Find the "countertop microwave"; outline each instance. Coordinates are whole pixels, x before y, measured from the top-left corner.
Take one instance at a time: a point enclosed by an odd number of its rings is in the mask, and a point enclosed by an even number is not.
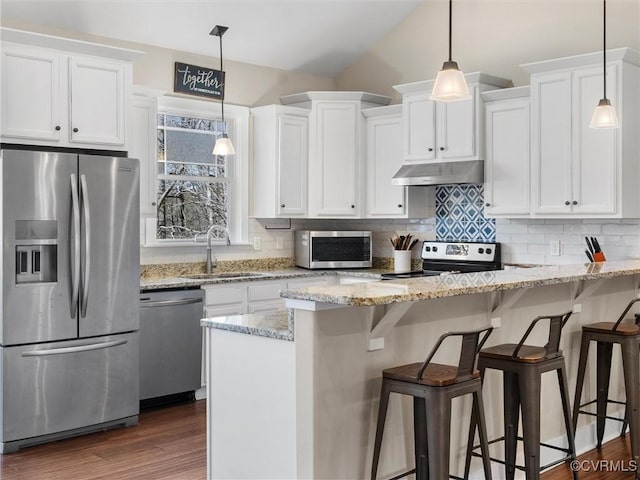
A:
[[[295,256],[296,266],[312,269],[348,268],[367,268],[372,266],[372,231],[329,231],[297,230],[295,234]]]

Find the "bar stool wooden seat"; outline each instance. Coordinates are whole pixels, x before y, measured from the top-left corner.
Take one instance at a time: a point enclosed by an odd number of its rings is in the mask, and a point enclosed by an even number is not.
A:
[[[625,434],[627,423],[630,427],[632,457],[640,466],[640,392],[638,386],[640,382],[639,353],[640,333],[639,318],[636,314],[636,323],[622,323],[625,317],[631,308],[639,299],[634,299],[626,307],[616,322],[600,322],[583,326],[573,413],[573,427],[576,428],[578,415],[583,414],[597,416],[596,425],[597,447],[601,447],[604,434],[606,419],[623,421],[621,436]],[[613,344],[620,344],[622,356],[626,398],[626,402],[608,399]],[[596,399],[580,404],[589,349],[591,341],[595,341],[597,345],[596,378]],[[607,406],[610,403],[626,405],[624,420],[607,415]],[[596,402],[596,414],[582,409]],[[637,472],[636,479],[640,476]]]
[[[516,469],[524,470],[527,480],[539,479],[541,470],[576,458],[573,427],[571,419],[565,361],[562,352],[559,348],[561,332],[572,312],[562,314],[536,317],[531,323],[519,343],[502,344],[481,350],[478,357],[478,369],[483,380],[486,368],[503,371],[504,393],[504,435],[488,443],[505,442],[505,461],[494,458],[489,459],[504,465],[507,480],[513,480]],[[563,413],[568,443],[567,449],[540,442],[541,402],[541,374],[556,370],[561,397]],[[524,344],[534,328],[541,320],[549,320],[549,334],[547,344],[543,347]],[[540,462],[540,449],[541,445],[564,453],[563,458],[541,467]],[[524,445],[525,463],[524,467],[515,463],[517,440],[523,441]],[[470,460],[472,456],[477,456],[476,447],[468,448],[464,478],[468,478]],[[473,444],[476,423],[473,417],[469,437],[469,445]],[[521,411],[523,436],[518,437],[519,413]],[[577,471],[572,474],[577,480]]]
[[[450,428],[451,418],[451,402],[453,398],[468,394],[473,394],[473,416],[478,419],[481,449],[485,454],[483,462],[485,478],[491,479],[484,411],[481,394],[481,378],[475,367],[477,353],[484,344],[492,331],[492,326],[465,332],[449,332],[440,337],[424,362],[405,365],[384,370],[381,390],[371,474],[371,480],[376,479],[386,416],[390,394],[395,393],[413,396],[415,459],[415,468],[391,479],[395,480],[415,473],[416,480],[437,479],[441,480],[449,478]],[[439,364],[431,362],[444,340],[451,337],[462,337],[459,362],[457,366]]]

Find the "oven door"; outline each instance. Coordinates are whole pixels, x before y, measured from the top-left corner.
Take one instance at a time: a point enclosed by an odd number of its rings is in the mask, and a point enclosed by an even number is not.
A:
[[[317,231],[315,232],[310,232],[309,238],[310,246],[310,257],[309,268],[366,268],[371,267],[372,263],[371,238],[371,232],[357,231],[349,232],[343,231],[323,232]]]

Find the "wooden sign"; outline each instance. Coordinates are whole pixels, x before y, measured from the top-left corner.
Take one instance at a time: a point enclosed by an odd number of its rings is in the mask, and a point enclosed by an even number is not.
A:
[[[224,84],[225,72],[204,67],[175,62],[174,88],[174,92],[177,92],[223,100],[224,98]]]

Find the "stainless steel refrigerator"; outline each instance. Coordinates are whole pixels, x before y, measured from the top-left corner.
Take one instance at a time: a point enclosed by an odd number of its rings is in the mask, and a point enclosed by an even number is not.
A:
[[[138,311],[139,273],[139,164],[135,159],[82,154],[5,149],[0,151],[2,234],[2,285],[0,333],[0,453],[8,453],[20,447],[119,424],[132,425],[136,423],[139,408]]]

